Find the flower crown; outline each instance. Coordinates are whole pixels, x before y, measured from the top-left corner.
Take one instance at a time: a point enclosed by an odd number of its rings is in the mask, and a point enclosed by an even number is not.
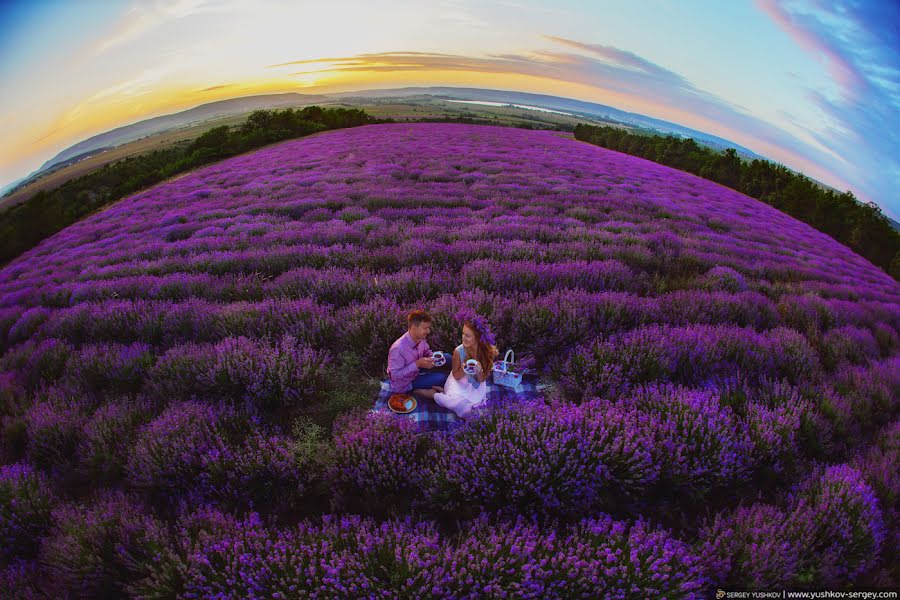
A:
[[[456,318],[463,323],[467,321],[472,324],[479,334],[481,342],[489,346],[494,346],[496,341],[485,318],[468,310],[464,310],[457,313]]]

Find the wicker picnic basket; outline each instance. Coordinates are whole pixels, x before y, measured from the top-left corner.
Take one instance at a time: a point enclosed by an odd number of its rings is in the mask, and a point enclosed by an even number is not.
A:
[[[493,380],[495,384],[513,388],[518,386],[521,382],[522,378],[522,373],[518,373],[511,370],[514,364],[515,358],[513,350],[509,349],[506,353],[502,361],[495,361],[493,367]]]

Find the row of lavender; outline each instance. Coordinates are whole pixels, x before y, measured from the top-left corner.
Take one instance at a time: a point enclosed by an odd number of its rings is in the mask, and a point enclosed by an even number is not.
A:
[[[61,411],[87,414],[111,396],[138,395],[167,402],[201,398],[242,408],[262,417],[284,410],[309,410],[322,400],[331,383],[346,376],[348,354],[375,368],[383,362],[383,348],[399,335],[402,313],[397,306],[383,303],[364,311],[352,306],[338,327],[312,319],[308,313],[269,312],[262,315],[302,326],[303,340],[286,333],[272,337],[216,336],[207,342],[197,321],[177,319],[178,313],[166,315],[184,323],[180,333],[199,342],[182,341],[164,351],[144,342],[73,343],[63,338],[35,339],[22,343],[0,357],[0,402],[6,431],[28,421],[28,411],[45,398],[76,398]],[[575,318],[557,327],[565,313],[546,310],[544,322],[524,316],[517,325],[530,327],[521,334],[539,354],[533,360],[559,383],[568,398],[577,402],[586,397],[624,398],[643,383],[672,382],[691,387],[724,389],[730,381],[741,380],[759,386],[760,382],[777,381],[802,388],[802,396],[813,402],[818,414],[834,423],[872,423],[893,416],[897,398],[865,385],[856,373],[883,370],[889,372],[896,363],[896,334],[885,326],[889,335],[874,337],[867,329],[850,326],[835,328],[811,341],[794,329],[780,327],[761,332],[734,325],[651,325],[584,342],[574,348],[566,348],[584,338],[584,322]],[[458,329],[452,310],[435,312],[435,338],[450,347]],[[83,320],[84,330],[71,337],[78,341],[97,339],[89,333],[102,327],[102,321]],[[267,331],[247,318],[235,318],[230,324],[241,330]],[[141,328],[121,313],[119,321],[136,334]],[[334,335],[356,351],[333,346]],[[205,330],[222,333],[213,326]]]
[[[46,381],[58,376],[56,385],[35,388],[32,393],[7,374],[2,381],[4,422],[3,452],[6,462],[27,459],[29,463],[62,477],[79,474],[96,484],[125,484],[161,505],[176,504],[192,493],[194,478],[212,486],[200,499],[235,493],[275,501],[277,495],[264,486],[256,496],[237,480],[229,492],[228,473],[239,477],[243,463],[251,479],[277,484],[277,473],[290,471],[289,440],[280,421],[287,411],[313,399],[328,357],[285,336],[274,348],[245,338],[232,338],[210,347],[179,347],[155,364],[145,346],[91,347],[62,364],[58,357],[67,350],[59,344],[42,344],[38,368]],[[591,425],[605,428],[571,440],[578,450],[569,456],[556,447],[541,465],[552,463],[551,457],[571,463],[556,474],[559,478],[572,469],[586,469],[598,476],[597,485],[621,498],[657,497],[656,484],[702,496],[716,487],[733,487],[764,470],[788,479],[804,466],[804,458],[837,458],[894,416],[900,389],[900,359],[895,357],[861,366],[843,365],[828,383],[794,385],[766,369],[780,353],[792,351],[779,339],[760,338],[764,348],[734,344],[734,331],[710,331],[723,347],[719,355],[698,356],[696,331],[682,341],[683,356],[662,357],[649,348],[646,356],[623,347],[613,350],[637,358],[612,362],[608,356],[575,354],[569,373],[587,373],[586,398],[603,397],[603,405],[592,399],[579,405],[552,398],[559,415],[572,414],[573,424],[590,413]],[[487,502],[488,484],[475,493],[481,506],[508,506],[529,515],[550,506],[559,515],[590,509],[595,501],[586,482],[575,476],[565,486],[589,495],[589,505],[538,496],[522,505],[511,497],[522,493],[503,486],[494,500]],[[413,470],[418,474],[477,452],[521,456],[532,462],[548,439],[544,436],[534,445],[526,437],[501,452],[499,440],[477,438],[472,449],[438,449]],[[361,468],[388,468],[387,487],[371,490],[374,494],[402,492],[407,478],[392,471],[390,444],[363,438]],[[462,429],[473,435],[491,422],[484,418]],[[631,462],[624,473],[606,472],[627,456]],[[473,486],[476,480],[459,473],[457,486]],[[669,345],[679,330],[657,330]],[[420,511],[442,501],[426,494]],[[401,459],[422,455],[418,441]],[[302,491],[299,478],[291,475],[288,488]],[[575,387],[584,380],[572,375],[564,381]],[[805,368],[802,355],[787,367]],[[210,447],[215,449],[215,462],[205,458]],[[515,464],[510,472],[519,473],[523,465]]]
[[[388,273],[372,273],[361,269],[311,268],[292,269],[272,279],[258,273],[216,276],[207,274],[178,274],[166,276],[127,276],[107,280],[49,286],[8,295],[0,307],[5,338],[9,330],[28,310],[34,313],[29,319],[86,303],[98,304],[113,300],[176,302],[199,300],[220,303],[246,302],[257,303],[266,299],[309,299],[338,308],[354,303],[365,303],[381,297],[391,297],[402,303],[431,301],[444,294],[457,293],[472,288],[503,295],[545,295],[556,290],[580,291],[591,293],[622,293],[665,305],[680,298],[670,289],[650,297],[634,289],[648,291],[648,277],[635,273],[616,261],[563,263],[506,263],[482,261],[464,268],[464,277],[458,277],[454,271],[423,267],[402,269]],[[693,289],[677,290],[685,293],[692,292],[702,299],[703,293],[741,294],[751,302],[764,304],[769,312],[780,304],[789,312],[798,311],[793,306],[802,303],[807,311],[815,309],[822,313],[827,325],[840,319],[868,320],[892,313],[893,303],[883,300],[863,300],[844,288],[798,290],[796,286],[765,286],[748,284],[740,274],[728,267],[717,266],[707,271],[695,283]],[[847,317],[838,317],[845,310],[853,313]],[[24,339],[28,335],[21,333],[13,341]]]
[[[703,248],[692,250],[671,233],[644,226],[649,233],[637,232],[626,235],[624,240],[595,235],[579,240],[576,233],[552,229],[566,241],[506,240],[499,232],[511,230],[523,234],[517,222],[500,224],[483,239],[429,237],[429,226],[419,226],[405,215],[406,230],[416,230],[422,237],[404,240],[388,236],[384,242],[373,242],[377,229],[367,228],[358,241],[304,240],[296,246],[281,240],[264,247],[247,249],[246,239],[219,239],[215,248],[189,246],[167,258],[142,258],[108,264],[102,254],[88,257],[92,265],[70,273],[71,266],[61,265],[44,275],[6,282],[0,304],[63,306],[118,295],[135,298],[178,299],[195,295],[212,299],[256,299],[273,295],[316,293],[320,287],[351,286],[347,281],[385,279],[385,291],[404,291],[394,272],[404,271],[415,280],[423,265],[443,276],[445,285],[454,285],[446,275],[461,273],[460,284],[504,291],[546,289],[557,286],[578,287],[592,291],[615,290],[643,293],[663,286],[659,278],[669,272],[681,272],[688,277],[678,283],[684,287],[739,289],[750,288],[776,298],[782,293],[815,291],[826,296],[893,301],[895,293],[885,281],[860,286],[861,281],[853,277],[838,277],[831,265],[819,267],[783,263],[784,254],[756,251],[748,245],[737,255],[725,243],[701,237],[694,244]],[[715,267],[743,273],[748,277],[703,277],[704,273]],[[351,289],[333,299],[339,303],[362,299]],[[438,223],[447,215],[435,209],[429,220]],[[314,279],[306,288],[299,283],[308,277]]]
[[[7,267],[0,278],[0,453],[6,466],[0,491],[0,519],[23,530],[3,549],[4,584],[25,589],[48,574],[87,595],[132,593],[249,596],[321,586],[320,597],[375,595],[374,588],[409,585],[409,596],[477,596],[514,588],[520,595],[578,597],[589,585],[691,593],[706,583],[758,584],[877,581],[896,531],[897,399],[900,395],[898,284],[839,244],[761,203],[681,173],[549,134],[462,126],[369,126],[280,145],[230,160],[138,195],[60,233]],[[342,385],[364,386],[360,373],[380,374],[387,347],[402,331],[404,310],[425,306],[435,316],[431,346],[447,350],[458,343],[458,309],[471,308],[488,317],[501,345],[524,353],[557,389],[544,404],[502,408],[447,435],[422,439],[393,421],[349,416],[338,420],[332,437],[296,417],[342,401]],[[209,504],[233,516],[256,510],[269,524],[190,516]],[[315,519],[334,510],[370,514],[342,529]],[[159,552],[118,559],[107,548],[131,548],[133,538]],[[368,520],[411,513],[435,522],[423,525]],[[490,537],[476,515],[484,510],[504,536]],[[511,561],[511,574],[473,566],[477,554],[486,566]],[[775,526],[791,534],[776,548],[765,540]],[[315,516],[297,532],[288,523],[299,515]],[[463,516],[476,522],[451,532],[446,525]],[[258,587],[251,589],[224,574],[238,572]],[[627,567],[625,556],[641,556],[640,568]],[[408,561],[385,548],[410,548]],[[106,501],[110,488],[129,496]],[[336,570],[318,572],[324,556]],[[557,554],[581,566],[553,562]],[[157,579],[143,580],[151,563]],[[91,517],[76,519],[81,504]]]
[[[398,421],[375,416],[346,418],[335,440],[336,459],[328,476],[350,498],[385,503],[414,491],[425,506],[438,507],[465,522],[453,532],[431,520],[314,517],[295,526],[265,526],[255,512],[241,519],[204,504],[183,506],[172,530],[137,498],[106,492],[86,506],[57,499],[45,475],[26,465],[7,465],[0,470],[0,498],[4,499],[2,557],[8,566],[0,573],[0,583],[23,593],[63,593],[77,590],[88,598],[128,592],[138,597],[272,597],[306,595],[313,597],[481,597],[493,594],[537,598],[689,597],[710,585],[751,586],[844,585],[877,564],[883,551],[891,558],[890,530],[896,526],[900,479],[894,467],[900,457],[900,428],[886,427],[872,447],[849,464],[816,468],[778,498],[706,517],[692,538],[681,541],[649,519],[616,518],[588,508],[626,478],[645,484],[678,471],[692,478],[716,469],[715,477],[732,477],[746,466],[735,461],[734,439],[712,442],[706,453],[726,458],[725,466],[691,464],[694,448],[669,446],[675,457],[657,461],[647,454],[665,451],[629,436],[625,422],[638,423],[637,413],[664,398],[678,405],[643,431],[655,430],[655,443],[672,442],[676,414],[694,408],[723,414],[712,402],[680,391],[652,391],[628,408],[597,401],[560,413],[539,405],[503,409],[475,422],[475,427],[428,441]],[[178,435],[200,445],[194,455],[207,465],[220,461],[223,448],[209,442],[209,409],[193,405],[174,408],[153,429],[171,429],[172,415],[190,413],[198,433],[181,430]],[[226,471],[180,474],[192,490],[179,498],[196,500],[201,487],[221,501],[230,478],[246,464],[245,451],[231,456]],[[595,516],[560,522],[515,516],[529,506],[543,514],[561,508],[586,510]],[[158,454],[176,456],[178,449],[143,446],[133,473],[143,478]],[[493,519],[472,509],[490,507],[492,502],[502,509]],[[272,469],[263,480],[269,485],[286,472]],[[215,427],[224,429],[232,415],[219,414]],[[260,484],[245,472],[240,486]],[[613,447],[584,446],[587,437]],[[595,417],[605,412],[614,415],[607,423]]]
[[[244,302],[248,311],[261,303],[276,301],[310,300],[330,309],[369,302],[386,296],[401,303],[430,302],[442,296],[476,288],[505,300],[526,303],[536,297],[561,297],[561,291],[590,293],[578,299],[590,305],[606,296],[647,315],[637,322],[669,322],[689,319],[679,311],[695,303],[706,305],[735,304],[728,314],[717,318],[741,318],[742,309],[760,319],[752,323],[758,328],[782,324],[805,330],[811,323],[825,329],[836,324],[866,325],[872,328],[880,322],[898,325],[894,303],[884,301],[834,298],[828,299],[811,294],[768,293],[749,290],[743,276],[728,267],[716,267],[705,273],[692,289],[649,296],[634,290],[647,281],[617,261],[543,264],[518,262],[485,264],[482,260],[464,268],[461,273],[420,267],[382,275],[347,269],[294,269],[270,281],[257,276],[213,277],[208,275],[160,277],[128,277],[79,285],[76,289],[42,288],[28,292],[34,299],[63,306],[30,306],[17,297],[16,303],[0,308],[1,335],[7,345],[28,339],[44,321],[91,312],[102,320],[105,312],[130,312],[158,307],[156,312],[167,312],[188,301],[204,301],[215,304]],[[202,304],[195,311],[211,309]]]
[[[503,152],[504,172],[491,174],[480,185],[468,181],[471,172],[487,169],[484,150],[453,156],[454,170],[445,182],[414,175],[419,171],[446,170],[446,160],[434,157],[434,147],[417,156],[374,156],[386,150],[371,130],[362,130],[365,144],[375,143],[372,155],[349,161],[334,144],[316,142],[299,158],[290,144],[262,152],[263,164],[252,158],[235,159],[219,170],[206,170],[203,179],[191,176],[179,186],[162,186],[107,210],[101,223],[77,224],[31,255],[27,268],[20,263],[8,269],[13,280],[3,285],[4,301],[14,290],[28,294],[60,282],[92,281],[129,275],[180,273],[259,273],[274,277],[293,267],[356,266],[376,273],[428,263],[458,268],[474,261],[536,259],[542,262],[615,259],[646,271],[658,271],[681,265],[703,272],[716,264],[730,266],[756,279],[806,281],[842,286],[865,283],[861,295],[882,294],[893,301],[894,284],[849,251],[770,208],[710,184],[696,185],[691,178],[658,173],[641,161],[565,149],[566,160],[552,154],[563,140],[543,139],[548,149],[539,157],[524,139],[508,140]],[[315,171],[315,151],[332,158],[328,174]],[[508,179],[518,180],[515,189],[504,189]],[[286,163],[284,168],[268,168],[271,163]]]
[[[897,350],[900,316],[890,303],[822,299],[812,295],[784,297],[776,304],[757,292],[684,290],[653,297],[617,292],[587,292],[579,290],[558,290],[541,295],[511,292],[476,292],[443,293],[430,301],[402,302],[404,293],[386,294],[352,302],[338,309],[307,299],[222,302],[193,298],[177,301],[107,299],[60,309],[14,307],[0,312],[0,345],[11,357],[27,352],[36,341],[54,339],[76,346],[103,342],[148,344],[159,354],[184,343],[214,343],[235,335],[276,340],[288,334],[316,347],[339,350],[350,348],[368,365],[383,363],[383,349],[402,329],[402,312],[409,307],[425,305],[436,316],[436,344],[451,347],[458,334],[452,315],[459,306],[472,305],[490,319],[501,345],[529,349],[541,357],[553,355],[560,359],[578,344],[652,325],[677,327],[734,325],[761,332],[785,328],[804,334],[829,370],[847,353],[864,356],[889,356]],[[433,286],[436,291],[443,291],[434,274],[420,273],[421,278],[405,285],[412,289]],[[371,294],[364,281],[352,284]],[[371,344],[355,345],[368,337]]]

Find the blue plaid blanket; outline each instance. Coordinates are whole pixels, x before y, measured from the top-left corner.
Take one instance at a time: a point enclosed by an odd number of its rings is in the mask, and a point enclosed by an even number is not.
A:
[[[417,407],[411,412],[404,414],[394,413],[388,406],[388,400],[391,394],[389,380],[382,380],[381,389],[375,402],[373,412],[386,412],[394,415],[398,418],[405,418],[414,422],[422,432],[444,430],[449,428],[455,423],[465,421],[458,417],[454,412],[439,405],[433,401],[416,396]],[[478,411],[490,406],[494,406],[508,402],[519,401],[536,398],[542,396],[536,378],[525,375],[517,388],[511,388],[495,385],[490,377],[486,382],[488,386],[486,401],[473,410]]]

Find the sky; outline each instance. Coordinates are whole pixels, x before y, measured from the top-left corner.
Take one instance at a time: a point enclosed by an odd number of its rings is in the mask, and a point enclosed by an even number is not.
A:
[[[900,0],[552,0],[432,0],[428,2],[373,0],[253,0],[0,0],[0,188],[28,174],[60,151],[95,134],[145,119],[232,97],[278,92],[319,93],[425,85],[477,87],[549,94],[605,104],[673,122],[721,136],[860,199],[877,203],[889,217],[900,216]]]

